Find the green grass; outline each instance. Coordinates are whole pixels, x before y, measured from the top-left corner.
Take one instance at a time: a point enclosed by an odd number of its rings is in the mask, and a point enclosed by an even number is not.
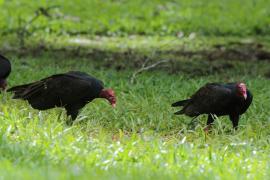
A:
[[[15,0],[11,1],[4,0],[0,5],[1,9],[0,15],[1,19],[0,24],[0,33],[4,34],[18,28],[21,19],[21,23],[30,20],[34,15],[36,10],[40,7],[58,6],[58,8],[51,10],[52,18],[41,17],[27,28],[30,32],[35,31],[30,36],[40,36],[40,31],[43,35],[48,34],[66,35],[67,34],[85,34],[115,36],[124,36],[133,34],[148,35],[175,35],[182,31],[186,37],[193,32],[204,35],[219,35],[217,36],[232,35],[242,36],[251,35],[265,35],[270,33],[269,27],[270,19],[270,2],[267,0],[207,0],[200,1],[194,0],[183,0],[179,1],[171,0],[153,0],[149,1],[139,0],[134,1],[126,0],[120,0],[116,1],[110,0],[86,0],[66,1],[62,0],[44,1]]]
[[[0,26],[1,52],[12,59],[13,70],[9,80],[9,86],[35,81],[52,74],[75,70],[85,71],[103,80],[106,86],[115,89],[117,96],[117,108],[113,109],[105,100],[97,99],[87,105],[81,112],[73,126],[67,126],[65,111],[59,108],[40,112],[31,108],[27,102],[12,99],[9,93],[0,93],[0,174],[2,179],[182,179],[267,179],[270,174],[269,154],[270,150],[269,140],[270,134],[270,91],[269,80],[264,77],[265,72],[269,72],[269,62],[263,61],[206,61],[202,58],[180,56],[177,51],[197,52],[212,51],[216,45],[233,48],[230,42],[243,43],[241,48],[249,52],[253,52],[252,47],[262,43],[264,50],[269,50],[270,16],[270,0],[205,0],[201,1],[193,0],[169,1],[153,0],[149,1],[137,0],[84,0],[70,1],[56,0],[52,1],[0,0]],[[177,110],[170,107],[171,102],[188,97],[206,82],[216,82],[245,81],[254,96],[253,103],[247,112],[241,117],[239,131],[234,131],[228,117],[221,117],[216,121],[211,133],[207,135],[203,132],[207,116],[198,117],[196,123],[190,124],[191,118],[172,114]],[[130,84],[129,79],[134,67],[146,55],[155,60],[163,58],[174,60],[175,64],[140,74],[137,78],[135,84]],[[19,42],[18,27],[21,19],[22,24],[30,20],[39,7],[47,7],[53,5],[60,6],[51,11],[53,18],[40,17],[32,24],[26,27],[27,31],[24,47]],[[213,69],[222,69],[226,63],[232,64],[231,68],[218,71]],[[116,71],[119,64],[125,66],[124,70]],[[254,49],[255,54],[262,49]],[[30,53],[29,56],[16,56]],[[175,36],[183,33],[183,37]],[[251,47],[245,47],[251,42]],[[172,67],[177,71],[170,71]],[[238,60],[230,58],[225,60]]]
[[[235,63],[235,67],[221,73],[200,77],[191,77],[187,74],[177,74],[171,75],[163,71],[146,72],[138,76],[137,83],[132,85],[127,82],[131,71],[117,71],[101,68],[97,69],[95,62],[88,59],[69,59],[61,60],[49,57],[31,58],[32,57],[19,58],[12,56],[13,71],[9,79],[10,86],[33,81],[55,73],[65,72],[69,70],[79,70],[87,72],[103,80],[106,86],[114,88],[117,95],[117,108],[113,109],[104,100],[98,99],[89,104],[83,109],[74,125],[70,127],[65,125],[66,115],[62,109],[54,109],[40,112],[31,108],[26,102],[11,99],[11,94],[1,93],[0,120],[0,170],[1,177],[5,179],[73,179],[77,178],[86,179],[92,178],[99,179],[216,179],[268,179],[270,170],[269,155],[270,151],[269,140],[270,119],[269,106],[270,90],[269,81],[261,76],[261,71],[270,64],[263,62]],[[207,121],[205,116],[199,117],[197,122],[192,125],[188,125],[191,119],[184,116],[173,116],[174,109],[169,106],[174,101],[188,97],[197,89],[205,83],[216,81],[245,81],[254,95],[254,100],[248,111],[241,117],[239,131],[233,131],[231,123],[227,117],[222,117],[216,121],[212,132],[206,136],[202,129]]]

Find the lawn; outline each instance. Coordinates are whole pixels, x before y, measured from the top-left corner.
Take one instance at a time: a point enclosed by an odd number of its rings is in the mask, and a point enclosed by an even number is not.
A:
[[[117,108],[112,108],[105,100],[97,99],[87,105],[72,126],[67,126],[65,122],[67,118],[64,110],[60,108],[43,111],[33,110],[26,101],[12,99],[12,94],[5,92],[0,93],[0,179],[161,179],[268,179],[270,175],[270,88],[269,83],[270,71],[269,67],[270,51],[270,0],[180,0],[150,0],[77,0],[72,1],[56,0],[52,1],[0,0],[0,53],[10,58],[12,63],[12,72],[8,79],[9,87],[38,80],[47,76],[72,70],[84,71],[102,80],[106,87],[114,88],[117,98]],[[191,118],[184,116],[176,116],[172,114],[179,109],[171,108],[171,103],[188,97],[207,82],[240,82],[245,82],[254,96],[252,104],[246,113],[242,115],[238,131],[233,130],[229,117],[221,117],[215,121],[212,131],[207,134],[203,131],[208,116],[201,116],[191,123]],[[149,60],[149,64],[162,60],[169,60],[148,71],[144,71],[136,77],[134,83],[130,83],[131,74],[142,66],[145,60]]]
[[[96,100],[85,107],[73,126],[65,125],[66,116],[63,110],[56,109],[40,112],[31,108],[26,102],[11,99],[11,94],[2,93],[1,114],[0,118],[1,126],[0,160],[1,176],[8,179],[53,179],[93,178],[106,179],[173,179],[178,178],[215,179],[219,178],[226,179],[264,179],[270,176],[269,154],[270,150],[269,141],[270,116],[269,109],[270,88],[268,80],[261,76],[258,69],[262,69],[268,64],[264,62],[237,63],[235,68],[224,72],[206,76],[197,76],[191,77],[187,74],[173,74],[160,70],[148,72],[139,75],[135,84],[129,84],[130,70],[119,71],[101,68],[97,69],[95,63],[88,59],[67,59],[60,62],[58,58],[48,57],[39,58],[27,57],[19,58],[12,56],[13,72],[9,79],[10,86],[33,81],[54,73],[65,72],[69,70],[79,70],[87,72],[103,80],[107,87],[113,87],[116,92],[118,101],[117,108],[113,109],[105,100]],[[206,121],[206,116],[199,117],[195,123],[190,125],[191,118],[183,116],[174,116],[170,104],[176,100],[187,97],[204,83],[216,81],[245,81],[254,95],[254,100],[248,112],[241,117],[239,131],[234,131],[228,117],[223,117],[216,121],[212,132],[207,135],[202,131]],[[251,68],[254,72],[250,73]]]

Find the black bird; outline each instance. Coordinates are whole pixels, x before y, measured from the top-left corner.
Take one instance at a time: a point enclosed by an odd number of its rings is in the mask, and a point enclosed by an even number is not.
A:
[[[171,105],[174,107],[183,106],[183,109],[174,114],[180,115],[178,114],[184,114],[191,117],[195,117],[204,114],[208,114],[207,126],[205,130],[209,129],[214,120],[213,115],[220,116],[229,115],[230,119],[232,122],[234,128],[237,129],[239,120],[241,114],[245,113],[252,101],[253,97],[250,91],[249,91],[244,83],[229,83],[225,84],[215,83],[208,83],[202,87],[194,94],[188,99],[176,102]]]
[[[6,80],[9,75],[11,71],[11,64],[9,60],[5,57],[1,55],[0,56],[0,89],[5,90],[7,85],[7,81]]]
[[[31,105],[35,109],[41,110],[45,110],[56,107],[65,107],[68,117],[70,115],[73,121],[75,120],[78,114],[80,109],[90,102],[96,98],[106,98],[114,108],[116,104],[116,98],[113,89],[104,89],[103,82],[83,72],[72,71],[66,73],[53,75],[36,82],[31,83],[13,87],[7,90],[14,93],[14,99],[20,99],[27,100]],[[72,121],[69,121],[67,123],[71,125]]]

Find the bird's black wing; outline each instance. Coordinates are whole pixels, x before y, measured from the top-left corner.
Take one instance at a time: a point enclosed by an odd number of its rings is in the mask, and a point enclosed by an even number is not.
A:
[[[188,104],[184,107],[184,112],[185,114],[194,116],[205,113],[211,113],[223,111],[225,107],[226,109],[228,105],[231,101],[232,92],[231,89],[225,87],[221,84],[215,83],[209,83],[204,86],[197,91],[194,95],[192,95],[191,99]]]
[[[90,81],[94,81],[95,83],[101,85],[99,86],[104,86],[104,83],[100,80],[86,73],[78,71],[71,71],[65,74],[66,75],[71,76],[75,78],[76,78],[90,82]]]
[[[100,92],[103,87],[97,81],[93,80],[86,80],[79,77],[76,77],[65,74],[57,74],[33,83],[25,85],[14,87],[8,90],[15,92],[14,98],[19,98],[26,99],[31,104],[33,108],[40,109],[40,110],[52,108],[56,106],[60,107],[69,104],[76,104],[80,103],[85,104],[89,101],[98,96]]]
[[[11,71],[11,65],[10,61],[6,58],[4,56],[0,55],[0,78],[6,79],[9,75]]]

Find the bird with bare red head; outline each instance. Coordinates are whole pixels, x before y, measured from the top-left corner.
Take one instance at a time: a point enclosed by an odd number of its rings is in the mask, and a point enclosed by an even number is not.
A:
[[[115,92],[111,89],[105,89],[103,82],[94,77],[87,74],[83,72],[75,71],[71,71],[66,73],[58,74],[53,75],[32,83],[21,85],[10,88],[8,91],[14,92],[13,99],[20,99],[27,100],[34,109],[43,110],[50,109],[56,107],[61,107],[65,108],[68,116],[71,116],[71,121],[66,122],[71,125],[78,115],[80,109],[84,107],[88,103],[97,98],[101,98],[106,99],[114,108],[116,105],[116,97]]]
[[[172,104],[173,107],[183,106],[183,109],[175,113],[177,115],[184,114],[191,117],[195,117],[204,114],[208,114],[207,126],[204,130],[208,131],[214,121],[213,115],[220,116],[229,115],[229,116],[234,128],[237,129],[239,120],[241,114],[245,113],[249,107],[252,101],[253,97],[251,93],[247,88],[246,84],[242,83],[229,83],[225,84],[217,83],[209,83],[203,86],[188,99],[179,101]]]

